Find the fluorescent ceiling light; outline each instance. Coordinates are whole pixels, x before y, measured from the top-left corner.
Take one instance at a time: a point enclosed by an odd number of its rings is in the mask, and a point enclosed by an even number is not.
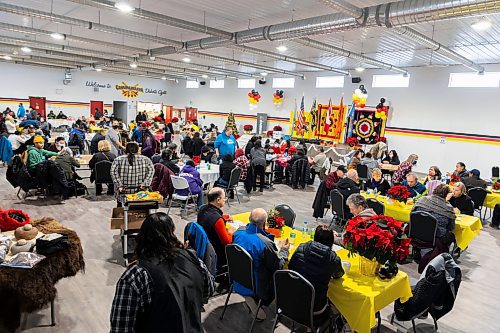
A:
[[[168,79],[164,76],[160,78],[163,80],[167,80]]]
[[[488,20],[482,20],[477,22],[476,22],[471,25],[472,28],[477,31],[484,31],[489,29],[490,27],[491,29],[492,23]]]
[[[202,78],[208,78],[208,75],[204,74],[203,73]]]
[[[49,35],[54,39],[59,40],[63,40],[65,38],[63,34],[56,32],[52,33]]]
[[[366,69],[362,67],[361,67],[357,67],[354,69],[358,72],[362,72]]]
[[[33,50],[30,48],[25,46],[21,48],[21,51],[25,53],[29,53]]]
[[[261,72],[260,75],[264,77],[265,77],[269,74],[266,72]]]
[[[188,63],[192,60],[188,57],[185,57],[181,60],[184,62]]]
[[[8,55],[4,55],[2,58],[5,60],[12,60],[12,57]]]
[[[115,8],[116,8],[125,13],[129,13],[133,11],[134,9],[134,7],[133,7],[127,2],[120,1],[115,3]]]
[[[281,45],[275,48],[280,52],[284,52],[288,50],[288,49],[285,45]]]
[[[133,62],[128,65],[132,68],[137,68],[137,66],[138,66],[136,62]]]
[[[98,72],[102,72],[102,68],[96,68],[95,70]]]

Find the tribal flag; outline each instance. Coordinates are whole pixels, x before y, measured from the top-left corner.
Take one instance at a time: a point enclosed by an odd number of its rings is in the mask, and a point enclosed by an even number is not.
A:
[[[332,110],[331,97],[329,100],[328,108],[325,121],[324,129],[326,133],[327,135],[332,124],[331,120]]]
[[[303,129],[305,124],[304,121],[305,116],[304,113],[305,110],[303,109],[305,108],[304,103],[304,95],[303,95],[300,106],[300,109],[298,119],[298,124],[300,129]]]
[[[317,111],[316,102],[316,98],[315,98],[312,105],[311,110],[310,112],[312,117],[311,124],[311,130],[313,130],[316,128],[317,124]]]

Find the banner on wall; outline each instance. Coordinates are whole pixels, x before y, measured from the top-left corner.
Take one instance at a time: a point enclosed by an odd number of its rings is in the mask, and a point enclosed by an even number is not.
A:
[[[116,91],[120,91],[123,97],[130,98],[137,98],[141,94],[153,94],[161,96],[166,95],[167,91],[164,89],[156,89],[148,87],[142,87],[137,83],[133,85],[122,81],[123,82],[113,85],[109,83],[93,81],[86,81],[85,86],[90,87],[102,89],[109,89],[114,86]]]
[[[144,88],[140,86],[139,85],[139,84],[132,85],[128,85],[128,84],[122,81],[121,84],[119,84],[115,85],[115,89],[121,92],[122,96],[128,98],[137,98],[140,94],[144,93]]]

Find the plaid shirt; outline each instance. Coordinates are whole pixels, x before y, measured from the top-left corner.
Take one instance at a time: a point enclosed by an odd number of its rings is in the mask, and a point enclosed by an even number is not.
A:
[[[121,277],[117,284],[110,317],[111,325],[110,333],[125,333],[134,332],[135,328],[136,320],[139,314],[143,313],[152,304],[152,296],[154,292],[153,282],[147,270],[136,264],[127,269]],[[209,272],[203,262],[199,260],[200,265],[203,270],[203,299],[205,303],[213,293],[215,288],[213,276]]]
[[[240,181],[244,181],[247,179],[248,169],[250,165],[250,161],[244,154],[233,161],[233,163],[237,166],[242,170],[240,178]]]
[[[138,188],[142,185],[146,187],[151,184],[154,173],[154,168],[152,162],[148,157],[140,155],[135,155],[133,164],[131,166],[128,161],[127,156],[123,155],[116,158],[113,162],[111,168],[111,177],[116,187],[124,187],[124,192],[129,194],[137,192]]]

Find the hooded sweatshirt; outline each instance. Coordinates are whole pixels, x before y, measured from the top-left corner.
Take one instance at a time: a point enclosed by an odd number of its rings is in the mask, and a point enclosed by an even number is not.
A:
[[[219,155],[221,159],[225,154],[230,154],[234,156],[235,151],[237,147],[237,142],[234,136],[233,135],[229,136],[227,136],[225,132],[223,132],[219,135],[218,135],[214,143],[214,147],[219,150]]]
[[[189,188],[192,194],[202,194],[202,187],[203,181],[201,180],[199,172],[193,167],[189,165],[185,165],[180,171],[179,176],[185,178],[189,184]],[[176,193],[183,196],[187,196],[189,193],[187,189],[183,190],[176,190]]]
[[[52,152],[42,149],[38,149],[31,145],[28,149],[28,158],[27,165],[29,170],[34,170],[35,166],[49,158],[53,156],[57,156],[58,154],[54,152]]]

